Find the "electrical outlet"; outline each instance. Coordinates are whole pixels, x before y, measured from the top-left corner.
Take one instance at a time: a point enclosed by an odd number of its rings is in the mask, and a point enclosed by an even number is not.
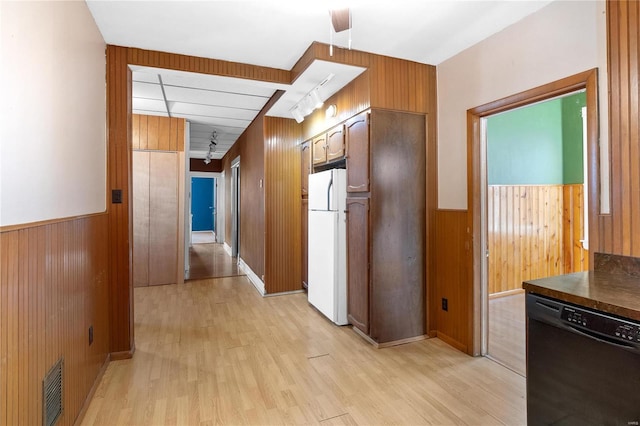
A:
[[[447,311],[448,311],[448,299],[446,298],[442,298],[442,310]]]
[[[93,342],[94,335],[93,332],[93,327],[92,324],[89,328],[88,332],[89,344],[90,346]]]

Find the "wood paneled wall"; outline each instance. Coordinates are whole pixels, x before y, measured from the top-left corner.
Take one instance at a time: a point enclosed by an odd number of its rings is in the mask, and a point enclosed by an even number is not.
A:
[[[563,273],[570,273],[574,272],[585,271],[589,269],[589,252],[583,248],[581,240],[588,235],[588,230],[585,225],[584,220],[584,186],[581,184],[573,184],[569,185],[563,185]]]
[[[487,211],[488,233],[488,276],[489,294],[512,290],[520,289],[523,281],[585,270],[587,269],[588,253],[582,249],[580,241],[583,237],[583,185],[533,185],[529,186],[507,185],[491,185],[488,189]]]
[[[58,425],[73,425],[88,394],[110,352],[108,296],[109,274],[108,216],[103,214],[89,216],[0,232],[0,425],[42,425],[42,381],[44,376],[60,357],[64,357],[64,413]],[[88,329],[92,324],[94,331],[93,345],[88,345]]]
[[[438,249],[433,251],[431,268],[429,272],[433,285],[431,293],[433,309],[429,314],[435,317],[432,321],[430,335],[435,335],[449,344],[465,352],[469,352],[468,341],[471,330],[471,319],[468,314],[473,292],[468,277],[472,270],[464,266],[469,256],[470,247],[466,243],[467,210],[436,210],[434,216],[433,244]],[[448,312],[441,309],[441,298],[446,298],[448,302]]]
[[[111,352],[116,354],[117,358],[133,352],[134,344],[132,254],[131,243],[133,239],[132,203],[130,201],[132,195],[131,118],[132,101],[131,92],[131,74],[127,60],[128,48],[107,46],[107,112],[108,134],[108,194],[117,189],[122,190],[122,203],[109,205],[109,254],[111,261],[111,272],[109,296],[111,335]]]
[[[225,241],[231,247],[232,232],[231,197],[232,180],[231,163],[236,157],[240,156],[240,256],[244,261],[258,277],[264,276],[265,248],[265,220],[264,213],[265,209],[264,192],[264,117],[262,112],[250,125],[227,153],[223,159],[225,175],[225,223]]]
[[[611,200],[611,214],[600,217],[598,225],[598,246],[593,249],[600,252],[627,256],[640,257],[640,166],[640,130],[638,125],[640,93],[638,82],[640,75],[640,46],[640,4],[636,1],[607,1],[607,8],[609,105],[610,180]]]
[[[300,262],[301,244],[301,211],[300,207],[301,173],[300,149],[298,145],[301,139],[301,129],[295,120],[271,117],[264,118],[265,149],[265,288],[267,293],[277,293],[302,289],[302,266]]]
[[[182,118],[174,118],[155,116],[132,114],[132,150],[139,150],[184,151],[184,147],[186,120]]]

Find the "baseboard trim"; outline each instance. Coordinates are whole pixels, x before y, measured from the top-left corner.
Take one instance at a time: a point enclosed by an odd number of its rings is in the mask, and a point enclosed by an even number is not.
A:
[[[225,242],[224,241],[223,247],[225,252],[230,256],[232,256],[232,251],[230,246]]]
[[[260,294],[263,298],[266,294],[265,285],[263,281],[255,274],[242,258],[238,257],[238,263],[239,269],[245,273],[249,280]]]
[[[352,327],[356,334],[357,334],[366,341],[374,346],[375,348],[380,349],[406,344],[424,340],[428,338],[426,334],[398,340],[388,342],[380,343],[376,342],[369,336],[356,327]]]
[[[111,358],[111,354],[107,354],[106,358],[101,367],[84,401],[80,411],[74,422],[74,426],[80,425],[83,421],[91,401],[103,377],[110,362]]]
[[[510,296],[520,294],[525,292],[525,290],[521,288],[517,289],[514,289],[496,293],[490,294],[489,295],[489,300],[493,299]]]
[[[265,294],[262,296],[267,297],[272,297],[289,295],[294,294],[302,293],[306,292],[302,289],[299,290],[289,291],[275,293]]]
[[[437,338],[441,340],[451,346],[463,352],[468,353],[467,348],[468,350],[467,346],[441,332],[437,332]]]
[[[126,351],[124,351],[114,352],[110,353],[110,357],[111,361],[116,361],[120,360],[131,359],[133,356],[135,352],[135,346],[133,346],[130,350]]]
[[[422,335],[416,336],[408,338],[402,339],[397,340],[378,344],[377,347],[381,349],[384,348],[395,346],[402,345],[419,341],[425,340],[427,337],[426,333]]]

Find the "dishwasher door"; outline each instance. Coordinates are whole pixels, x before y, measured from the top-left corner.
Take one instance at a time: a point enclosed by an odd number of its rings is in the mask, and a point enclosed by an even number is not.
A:
[[[527,294],[527,425],[638,425],[640,421],[640,323],[611,316],[600,312],[532,294]]]

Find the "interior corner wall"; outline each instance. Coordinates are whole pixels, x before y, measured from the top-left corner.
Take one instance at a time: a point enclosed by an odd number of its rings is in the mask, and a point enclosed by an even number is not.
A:
[[[0,3],[2,68],[0,79],[2,98],[0,136],[0,168],[2,175],[0,186],[0,226],[21,224],[101,212],[106,211],[106,140],[105,43],[85,3],[76,1],[56,2],[4,2]]]
[[[232,238],[231,225],[232,221],[231,208],[231,193],[232,183],[231,162],[240,155],[240,251],[239,255],[258,277],[264,275],[265,217],[264,187],[259,183],[264,181],[264,115],[259,115],[249,126],[227,153],[223,159],[225,176],[229,177],[225,181],[225,241],[230,247]]]
[[[437,66],[438,116],[438,207],[444,209],[467,209],[467,135],[466,110],[597,67],[599,72],[600,97],[600,138],[606,142],[608,120],[603,105],[607,103],[606,88],[606,53],[606,18],[604,14],[605,2],[562,2],[556,1],[498,33],[471,47]]]

